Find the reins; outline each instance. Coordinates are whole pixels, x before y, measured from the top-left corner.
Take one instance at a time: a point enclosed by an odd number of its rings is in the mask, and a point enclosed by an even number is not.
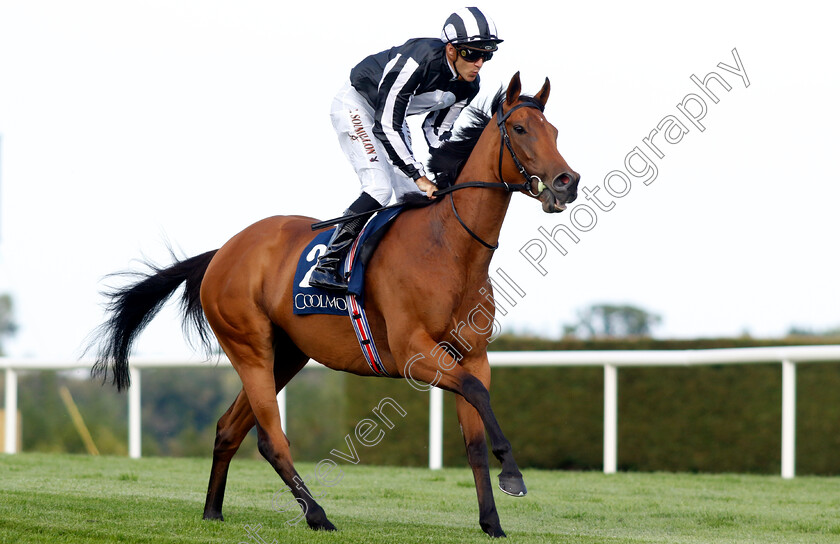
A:
[[[455,191],[468,188],[499,188],[511,193],[516,192],[526,191],[533,196],[537,196],[546,188],[542,180],[537,175],[529,176],[525,168],[518,158],[512,146],[505,124],[510,115],[519,108],[526,107],[532,107],[543,111],[542,106],[535,102],[528,101],[515,105],[503,115],[501,104],[497,110],[497,125],[500,131],[499,166],[499,176],[500,182],[473,181],[460,183],[435,191],[433,196],[444,196],[449,195],[452,209],[457,220],[469,235],[490,250],[498,249],[498,243],[492,245],[486,242],[470,229],[462,219],[457,211],[452,194]],[[366,217],[378,212],[404,205],[402,203],[384,206],[374,210],[353,215],[349,215],[315,223],[310,226],[313,231],[360,217]],[[505,148],[507,149],[511,156],[517,169],[524,179],[523,183],[513,184],[505,181],[502,172],[502,166]],[[432,204],[434,200],[430,200],[415,205],[422,206]],[[535,180],[537,184],[537,192],[532,191],[532,184]]]

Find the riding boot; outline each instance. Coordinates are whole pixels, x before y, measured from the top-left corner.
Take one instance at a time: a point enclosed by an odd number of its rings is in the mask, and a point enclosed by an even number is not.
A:
[[[347,280],[339,270],[342,259],[367,221],[368,215],[349,220],[338,225],[329,241],[327,249],[320,257],[317,265],[310,276],[309,285],[325,289],[346,292],[347,288]],[[367,212],[377,208],[381,205],[366,193],[362,194],[344,213],[344,216]]]

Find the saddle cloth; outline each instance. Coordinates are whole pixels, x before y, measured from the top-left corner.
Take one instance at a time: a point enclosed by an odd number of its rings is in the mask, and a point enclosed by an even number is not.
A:
[[[308,280],[317,263],[318,258],[325,252],[330,238],[335,228],[320,232],[306,247],[299,258],[294,279],[293,302],[294,315],[319,314],[342,315],[348,314],[349,309],[345,295],[311,286]],[[348,293],[363,299],[365,268],[376,246],[394,219],[405,208],[401,206],[380,212],[374,215],[363,229],[340,266],[342,270],[350,270]]]

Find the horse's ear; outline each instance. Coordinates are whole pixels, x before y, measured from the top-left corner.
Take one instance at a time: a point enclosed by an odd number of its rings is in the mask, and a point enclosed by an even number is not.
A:
[[[519,98],[521,92],[521,88],[520,73],[517,71],[512,78],[506,92],[506,103],[509,107],[513,105]]]
[[[544,108],[548,99],[550,92],[550,82],[547,77],[543,86],[541,89],[534,97],[542,106]]]

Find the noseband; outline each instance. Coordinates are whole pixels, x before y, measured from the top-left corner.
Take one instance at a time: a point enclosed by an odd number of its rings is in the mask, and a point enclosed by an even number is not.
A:
[[[502,188],[509,192],[526,191],[532,196],[537,197],[546,188],[542,180],[536,175],[530,176],[518,158],[512,146],[505,124],[510,115],[519,108],[530,107],[545,111],[538,103],[527,101],[516,105],[503,114],[501,104],[496,112],[497,124],[500,130],[499,167],[499,178],[502,182],[467,182],[451,186],[433,193],[439,196],[449,194],[451,206],[456,218],[469,235],[489,249],[495,251],[498,247],[498,243],[492,245],[486,242],[468,227],[458,213],[451,193],[457,190],[471,187],[494,188]],[[525,180],[519,184],[510,184],[504,180],[502,169],[505,147],[507,149],[517,169]],[[532,191],[532,184],[535,180],[537,184],[537,192]]]

